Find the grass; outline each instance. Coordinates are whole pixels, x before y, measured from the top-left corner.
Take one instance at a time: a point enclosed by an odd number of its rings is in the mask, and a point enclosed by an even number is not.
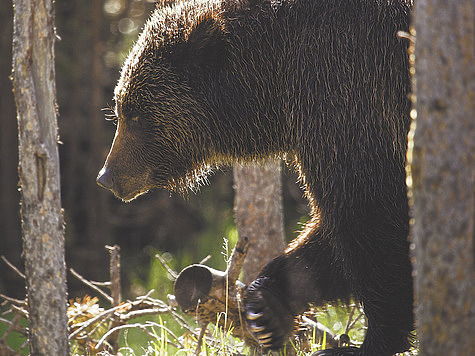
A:
[[[217,315],[216,323],[205,326],[198,325],[191,317],[183,314],[177,309],[170,310],[171,302],[162,302],[173,289],[173,271],[166,270],[154,257],[150,265],[149,278],[142,287],[143,290],[160,287],[150,299],[151,306],[166,307],[168,311],[141,316],[132,320],[120,330],[117,350],[113,351],[108,344],[96,350],[95,346],[108,330],[110,323],[109,319],[91,324],[82,335],[88,337],[71,341],[71,355],[133,356],[148,355],[158,356],[175,355],[221,356],[234,355],[258,355],[263,354],[253,350],[242,341],[232,335],[233,327],[225,312]],[[360,304],[353,303],[348,306],[336,304],[313,309],[302,318],[308,330],[298,332],[298,337],[292,340],[282,351],[273,353],[271,355],[296,356],[306,356],[330,346],[334,335],[348,335],[352,345],[358,346],[363,341],[366,328],[366,321]],[[76,322],[70,321],[72,325],[86,322],[104,311],[98,304],[98,298],[85,297],[75,301],[79,304],[71,311],[76,311]],[[20,355],[28,355],[28,349],[19,350],[25,342],[25,337],[13,331],[6,340],[7,344]],[[223,245],[224,262],[228,262],[230,258],[230,249],[226,239]],[[328,333],[319,331],[315,327],[317,321],[328,328]],[[7,325],[0,323],[0,337],[6,333]],[[417,356],[417,351],[413,350],[400,355],[409,356]],[[176,261],[169,255],[169,263],[176,267]],[[224,327],[216,326],[224,318]],[[24,319],[21,325],[26,326]],[[130,309],[122,311],[126,314]]]

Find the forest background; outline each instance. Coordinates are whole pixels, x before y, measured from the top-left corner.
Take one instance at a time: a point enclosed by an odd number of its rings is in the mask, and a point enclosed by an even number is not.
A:
[[[157,250],[165,252],[174,268],[178,270],[213,253],[208,265],[224,269],[222,241],[226,236],[232,245],[237,236],[233,220],[233,197],[231,168],[226,169],[210,179],[210,186],[202,188],[202,192],[184,199],[162,191],[153,192],[131,204],[122,204],[109,193],[96,187],[95,178],[107,153],[115,128],[105,121],[101,109],[113,105],[112,94],[121,63],[153,5],[149,0],[60,1],[55,3],[57,32],[56,55],[56,70],[59,117],[62,199],[66,224],[66,263],[87,277],[98,280],[108,280],[105,244],[121,244],[125,298],[143,293],[150,288],[159,289],[161,296],[172,283],[161,283],[167,278],[165,273],[158,273],[153,256]],[[416,296],[420,301],[417,309],[420,345],[425,345],[426,354],[473,355],[474,346],[467,330],[473,330],[473,224],[473,135],[473,65],[473,9],[469,1],[454,5],[436,0],[421,1],[415,22],[417,31],[415,78],[418,110],[411,114],[417,121],[416,144],[410,141],[408,186],[414,214],[413,229],[415,245]],[[10,1],[2,1],[0,8],[0,253],[17,266],[22,267],[17,164],[17,125],[10,80],[11,66],[12,9]],[[294,175],[288,174],[283,181],[287,237],[291,238],[308,214]],[[0,292],[21,299],[25,294],[23,282],[0,260]],[[68,277],[69,297],[82,296],[86,291]],[[402,34],[412,40],[412,34]]]
[[[113,90],[123,61],[156,2],[151,0],[107,0],[103,1],[61,0],[55,3],[57,40],[55,48],[57,92],[59,111],[58,121],[60,141],[59,151],[60,157],[62,200],[65,222],[66,264],[84,276],[97,280],[109,280],[106,245],[117,244],[121,247],[123,290],[126,298],[143,294],[152,287],[162,296],[171,291],[172,283],[165,283],[166,276],[154,256],[159,251],[169,258],[169,263],[178,271],[190,264],[199,262],[210,253],[211,257],[207,264],[219,269],[225,269],[225,260],[221,253],[224,237],[233,245],[237,238],[233,209],[234,196],[232,167],[225,168],[212,176],[208,185],[201,187],[200,192],[183,197],[164,191],[156,190],[126,205],[97,185],[95,180],[108,152],[115,130],[114,126],[106,120],[103,109],[114,105]],[[23,266],[21,255],[22,242],[19,211],[18,172],[18,142],[17,123],[11,81],[12,7],[10,1],[1,1],[0,6],[0,238],[0,253],[16,266]],[[295,173],[284,170],[283,189],[285,235],[290,241],[307,219],[308,208],[298,185]],[[0,293],[23,299],[25,292],[24,282],[4,263],[0,261]],[[68,275],[68,288],[69,298],[81,297],[90,291],[80,282]]]

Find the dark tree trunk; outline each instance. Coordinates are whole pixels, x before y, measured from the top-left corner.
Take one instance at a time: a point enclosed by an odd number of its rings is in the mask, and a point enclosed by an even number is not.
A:
[[[14,0],[13,68],[13,80],[19,132],[19,173],[21,192],[21,210],[26,281],[29,315],[29,333],[30,351],[32,355],[68,355],[68,341],[66,307],[67,292],[64,253],[64,230],[61,203],[57,141],[56,98],[54,56],[54,11],[52,1],[46,0]]]
[[[283,222],[281,167],[281,162],[269,161],[263,165],[234,165],[235,210],[235,214],[239,236],[244,236],[249,239],[250,245],[243,267],[243,276],[242,281],[247,284],[254,279],[265,264],[283,251],[285,244]]]
[[[416,120],[411,131],[408,158],[410,162],[408,180],[409,192],[413,213],[412,235],[415,246],[415,257],[418,334],[420,341],[420,355],[475,355],[473,331],[475,327],[473,308],[474,292],[474,195],[473,186],[474,120],[475,116],[474,103],[475,76],[474,65],[474,9],[472,0],[449,1],[441,0],[417,0],[415,4],[416,51],[415,56],[415,91],[417,100],[412,115]]]

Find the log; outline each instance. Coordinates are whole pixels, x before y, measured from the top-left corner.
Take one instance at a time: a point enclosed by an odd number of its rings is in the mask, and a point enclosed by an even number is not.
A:
[[[220,326],[226,330],[230,328],[233,335],[244,340],[249,346],[258,347],[258,343],[249,331],[247,330],[242,302],[247,286],[237,279],[249,246],[248,238],[244,237],[239,239],[233,251],[230,262],[226,271],[219,271],[210,267],[200,264],[191,265],[182,270],[175,281],[174,290],[176,300],[184,312],[195,317],[200,324],[204,325],[211,322]]]

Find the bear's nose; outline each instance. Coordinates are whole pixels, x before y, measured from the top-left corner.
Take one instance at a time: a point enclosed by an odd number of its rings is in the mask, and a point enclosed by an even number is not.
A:
[[[112,177],[111,170],[104,167],[100,171],[96,180],[97,184],[103,188],[110,190],[112,189]]]

